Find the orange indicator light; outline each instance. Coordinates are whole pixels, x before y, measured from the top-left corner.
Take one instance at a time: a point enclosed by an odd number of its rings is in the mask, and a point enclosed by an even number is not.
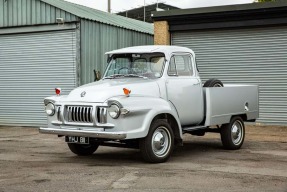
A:
[[[129,96],[131,92],[132,91],[126,88],[123,88],[124,94],[127,96]]]

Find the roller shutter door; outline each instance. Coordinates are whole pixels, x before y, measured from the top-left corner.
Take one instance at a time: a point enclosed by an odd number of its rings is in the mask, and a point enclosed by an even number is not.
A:
[[[43,99],[48,96],[55,95],[54,90],[55,87],[61,87],[66,94],[76,86],[76,67],[75,30],[67,31],[58,31],[35,33],[0,35],[0,125],[40,126],[45,126],[47,123],[43,103]]]
[[[260,87],[260,96],[259,100],[260,112],[260,117],[257,122],[268,124],[287,125],[287,27],[269,27],[267,28],[241,29],[204,31],[188,32],[174,32],[172,35],[172,44],[192,48],[196,54],[200,73],[203,81],[213,77],[218,78],[225,83],[237,83],[258,84]]]

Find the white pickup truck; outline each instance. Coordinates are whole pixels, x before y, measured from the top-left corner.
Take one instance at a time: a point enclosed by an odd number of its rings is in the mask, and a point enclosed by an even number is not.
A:
[[[57,96],[45,98],[45,108],[48,118],[48,128],[40,128],[40,133],[53,134],[60,136],[65,136],[65,140],[72,152],[78,155],[92,155],[100,145],[109,146],[131,147],[140,149],[143,159],[149,162],[158,163],[168,160],[171,155],[175,145],[183,145],[183,133],[202,136],[207,132],[220,133],[222,142],[224,148],[234,150],[240,148],[244,141],[245,133],[244,121],[255,121],[259,114],[258,105],[258,85],[224,85],[218,79],[210,79],[203,84],[199,76],[194,52],[188,48],[172,46],[142,46],[138,47],[131,47],[108,52],[108,65],[103,77],[96,82],[81,86],[71,91],[69,95],[60,96],[60,89],[56,89]]]

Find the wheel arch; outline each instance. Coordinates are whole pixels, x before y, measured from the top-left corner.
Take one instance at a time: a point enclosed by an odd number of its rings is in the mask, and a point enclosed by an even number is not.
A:
[[[183,142],[182,137],[182,132],[181,127],[179,122],[172,114],[168,113],[160,113],[155,116],[151,122],[151,125],[155,120],[160,119],[162,119],[167,120],[167,121],[171,127],[173,131],[175,140],[175,145],[179,145],[181,146]]]
[[[237,116],[242,118],[243,121],[247,121],[247,114],[240,114],[236,115],[232,115],[230,119],[231,122],[231,119]]]
[[[176,110],[174,106],[169,102],[161,98],[137,96],[138,97],[114,97],[109,100],[115,100],[121,103],[123,107],[130,110],[129,115],[128,113],[124,119],[122,120],[126,122],[125,126],[125,130],[128,130],[128,138],[143,138],[147,136],[153,121],[156,119],[166,119],[170,124],[178,141],[181,141],[182,137],[182,131],[180,121]],[[135,125],[131,126],[127,121],[133,121],[137,124],[135,129]],[[114,119],[112,123],[116,123]]]

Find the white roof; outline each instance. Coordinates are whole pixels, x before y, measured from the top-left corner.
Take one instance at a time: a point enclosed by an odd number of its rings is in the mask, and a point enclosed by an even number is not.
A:
[[[185,52],[192,53],[194,56],[194,52],[191,49],[183,47],[177,46],[163,46],[154,45],[150,46],[141,46],[129,47],[116,50],[111,51],[106,53],[107,54],[116,54],[133,53],[163,53],[167,55],[167,54],[169,55],[176,52]]]

